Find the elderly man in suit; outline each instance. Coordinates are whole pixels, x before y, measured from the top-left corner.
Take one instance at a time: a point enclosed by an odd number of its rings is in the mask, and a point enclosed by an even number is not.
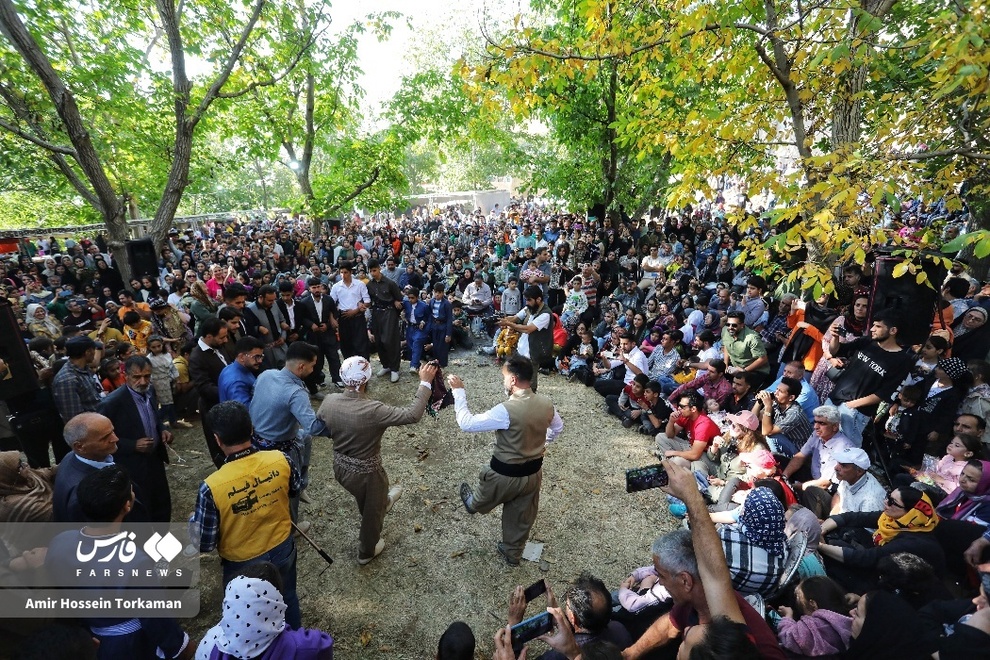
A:
[[[64,438],[71,450],[59,464],[55,479],[53,497],[53,516],[55,522],[85,522],[86,518],[81,509],[77,495],[78,486],[85,477],[93,472],[114,464],[114,455],[118,447],[118,440],[112,422],[103,415],[93,412],[84,412],[74,416],[64,427]],[[125,518],[130,522],[146,522],[147,513],[142,503],[138,503]]]
[[[370,362],[362,356],[351,356],[341,365],[341,378],[346,388],[344,392],[326,396],[317,414],[328,428],[334,447],[334,474],[338,482],[355,497],[362,518],[359,539],[358,564],[363,565],[369,563],[384,550],[385,543],[381,536],[384,516],[403,492],[399,485],[389,490],[389,481],[381,461],[381,441],[386,428],[416,423],[422,418],[432,390],[431,384],[438,368],[433,364],[425,364],[419,370],[420,381],[413,404],[404,409],[387,405],[367,397],[367,384],[373,374]]]
[[[125,361],[125,373],[126,385],[117,389],[105,398],[98,411],[111,422],[118,435],[116,462],[126,469],[132,481],[147,498],[145,502],[151,522],[169,522],[171,517],[171,496],[164,466],[169,462],[166,446],[172,442],[172,434],[165,429],[158,414],[158,403],[156,394],[151,385],[152,364],[145,356],[133,356]]]
[[[222,350],[226,342],[228,330],[226,323],[215,317],[208,317],[201,323],[201,335],[188,360],[190,375],[199,398],[199,409],[202,416],[203,431],[209,453],[214,463],[218,468],[223,464],[225,457],[219,446],[212,430],[209,426],[207,412],[219,402],[219,389],[218,385],[220,374],[228,364]]]

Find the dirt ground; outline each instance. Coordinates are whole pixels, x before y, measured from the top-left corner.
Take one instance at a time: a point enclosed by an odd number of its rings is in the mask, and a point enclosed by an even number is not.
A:
[[[312,521],[311,536],[336,560],[330,568],[306,542],[299,540],[298,587],[304,625],[330,633],[340,658],[433,658],[439,637],[450,622],[463,619],[475,631],[478,658],[491,658],[494,632],[505,623],[508,596],[515,585],[528,585],[545,576],[559,595],[572,577],[587,569],[613,589],[633,569],[649,562],[649,547],[656,535],[675,527],[661,491],[625,494],[623,469],[650,464],[652,439],[625,429],[604,412],[603,401],[592,389],[555,375],[540,377],[539,390],[553,399],[566,427],[546,453],[539,516],[530,539],[545,543],[541,563],[523,561],[519,568],[509,568],[494,549],[502,530],[500,508],[486,516],[466,514],[457,494],[461,481],[476,484],[479,469],[490,459],[493,434],[464,434],[457,427],[452,408],[445,409],[436,420],[427,414],[418,425],[389,429],[383,440],[383,461],[392,484],[403,484],[406,492],[387,517],[383,533],[387,545],[384,553],[363,568],[356,563],[359,516],[354,501],[333,479],[331,441],[326,438],[314,439],[309,492],[314,504],[302,505],[303,518]],[[212,469],[198,423],[195,429],[177,432],[174,446],[188,464],[169,468],[175,519],[186,517],[193,511],[198,484]],[[462,351],[454,354],[447,372],[463,377],[472,411],[483,411],[505,399],[500,372],[492,360]],[[201,616],[185,625],[196,639],[218,621],[221,601],[219,560],[215,554],[204,555]],[[416,377],[405,371],[396,385],[381,377],[373,380],[369,395],[391,404],[405,406],[412,401]],[[526,614],[536,614],[545,602],[539,597]],[[530,657],[546,649],[542,642],[533,642]]]

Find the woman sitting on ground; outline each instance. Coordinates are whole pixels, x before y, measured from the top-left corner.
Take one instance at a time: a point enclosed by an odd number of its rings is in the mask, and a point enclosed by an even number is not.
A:
[[[852,660],[877,660],[883,658],[902,660],[930,660],[931,654],[925,650],[922,639],[919,616],[911,606],[898,596],[885,591],[873,591],[862,596],[850,613],[852,620],[850,648],[840,657]]]
[[[933,533],[940,522],[928,495],[912,488],[899,488],[888,494],[883,512],[852,512],[831,516],[822,523],[823,537],[841,528],[848,528],[851,533],[842,535],[841,545],[831,541],[819,545],[819,553],[825,558],[827,572],[848,591],[859,593],[875,588],[877,579],[876,567],[882,557],[900,552],[910,552],[929,562],[939,576],[945,575],[945,553]],[[877,529],[868,542],[865,537],[865,529]]]

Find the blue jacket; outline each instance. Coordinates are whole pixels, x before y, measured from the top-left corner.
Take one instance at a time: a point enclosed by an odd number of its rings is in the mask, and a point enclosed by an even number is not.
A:
[[[429,307],[429,313],[427,325],[427,330],[431,330],[443,327],[445,336],[452,336],[453,326],[453,311],[451,303],[445,298],[440,301],[438,313],[434,314],[433,310],[435,301],[431,299],[427,304]]]
[[[430,328],[430,306],[425,302],[418,300],[414,308],[407,298],[402,301],[404,311],[403,316],[407,323],[407,330],[413,338],[425,337],[429,334]],[[419,322],[426,322],[422,330],[419,326]]]

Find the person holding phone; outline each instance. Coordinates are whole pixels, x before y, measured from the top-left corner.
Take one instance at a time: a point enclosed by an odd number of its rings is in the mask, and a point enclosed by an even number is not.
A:
[[[483,413],[475,415],[468,409],[463,381],[457,375],[448,375],[448,381],[454,397],[456,419],[461,430],[469,433],[496,432],[495,449],[489,465],[482,468],[477,492],[466,483],[460,485],[460,496],[468,513],[486,513],[503,504],[502,541],[497,544],[497,550],[510,566],[518,566],[525,545],[537,516],[545,445],[557,437],[563,429],[563,422],[549,399],[532,391],[531,384],[535,369],[535,364],[523,356],[515,355],[508,358],[502,368],[503,382],[508,400]]]
[[[738,659],[761,658],[781,659],[785,657],[774,634],[761,615],[734,591],[722,544],[691,471],[665,459],[662,463],[668,474],[669,482],[664,491],[685,501],[692,524],[691,530],[675,530],[660,537],[652,544],[653,562],[660,582],[673,598],[674,607],[654,622],[634,644],[622,652],[624,660],[635,660],[653,650],[672,643],[680,643],[679,657],[712,657],[726,653],[725,649],[732,649],[731,657]]]

